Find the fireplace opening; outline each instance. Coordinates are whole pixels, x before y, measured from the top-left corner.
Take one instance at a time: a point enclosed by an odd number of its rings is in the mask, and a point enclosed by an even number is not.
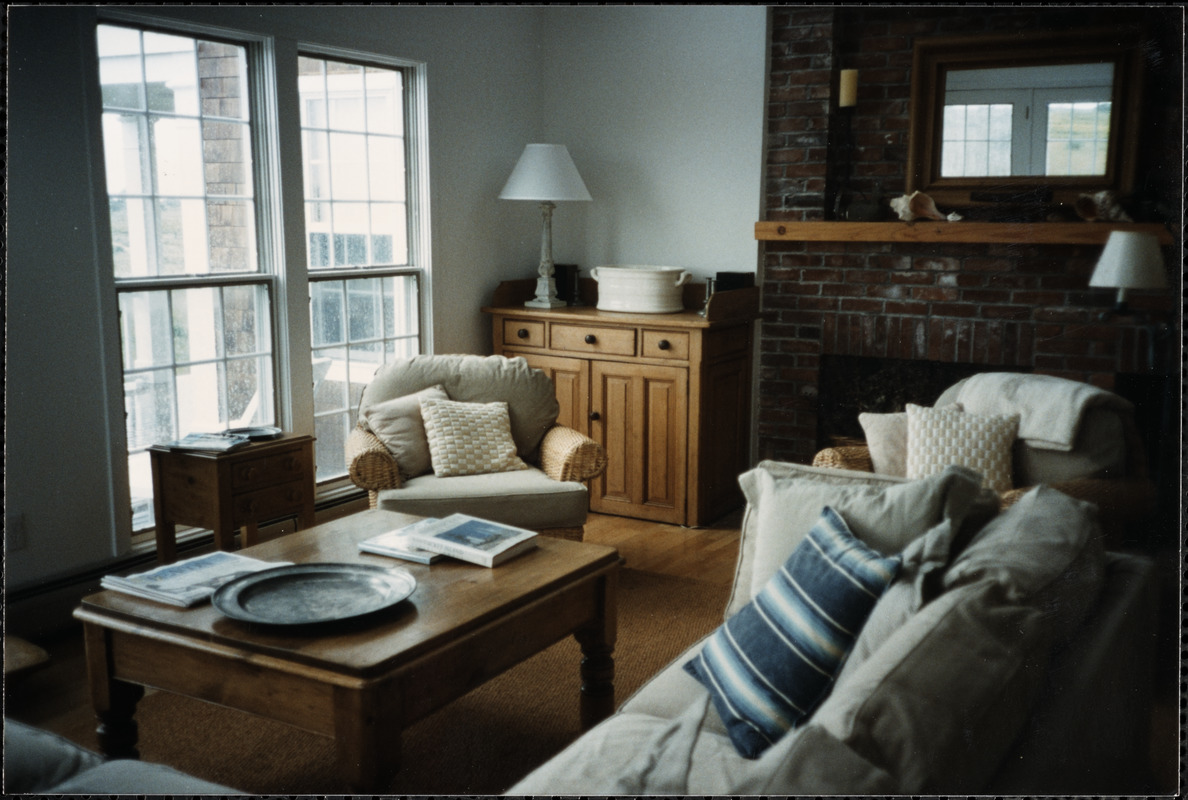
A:
[[[1008,366],[838,355],[824,355],[821,359],[818,388],[817,448],[863,443],[864,434],[858,419],[860,413],[891,413],[903,411],[908,403],[931,407],[944,390],[961,380],[975,374],[993,371],[1030,372],[1028,368]]]

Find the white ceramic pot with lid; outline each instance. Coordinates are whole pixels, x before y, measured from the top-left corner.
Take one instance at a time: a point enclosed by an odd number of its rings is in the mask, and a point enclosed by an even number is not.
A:
[[[692,278],[691,273],[679,267],[644,265],[606,265],[593,268],[590,275],[598,284],[598,297],[597,308],[601,310],[641,313],[674,313],[684,310],[682,287]]]

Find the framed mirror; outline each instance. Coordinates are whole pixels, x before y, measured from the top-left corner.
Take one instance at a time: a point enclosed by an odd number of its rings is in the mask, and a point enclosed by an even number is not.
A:
[[[1111,189],[1121,198],[1133,192],[1142,98],[1142,55],[1139,32],[1093,30],[1039,34],[921,39],[914,44],[907,190],[927,193],[941,206],[996,206],[1005,210],[1070,204],[1083,193]]]

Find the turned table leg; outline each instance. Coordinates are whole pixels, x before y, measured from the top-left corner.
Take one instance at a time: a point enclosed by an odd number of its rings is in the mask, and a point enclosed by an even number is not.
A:
[[[581,723],[584,728],[589,728],[606,718],[614,711],[615,704],[614,689],[614,647],[617,635],[617,569],[604,577],[601,588],[598,616],[592,624],[577,631],[574,636],[580,644],[583,657],[581,663]]]
[[[134,716],[137,703],[144,694],[144,687],[117,680],[111,675],[108,645],[108,633],[105,629],[85,623],[84,628],[87,668],[93,706],[98,720],[96,731],[100,751],[109,758],[138,758],[138,729]]]

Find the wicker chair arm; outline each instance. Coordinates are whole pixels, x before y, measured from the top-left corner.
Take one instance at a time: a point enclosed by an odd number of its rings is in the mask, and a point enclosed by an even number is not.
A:
[[[874,472],[874,468],[868,447],[864,445],[852,445],[827,448],[818,452],[813,461],[813,466],[869,472]]]
[[[598,442],[571,428],[555,424],[545,435],[540,444],[540,468],[551,478],[558,481],[586,481],[597,477],[604,472],[607,462],[607,457],[604,449]]]
[[[355,484],[372,492],[400,487],[401,480],[397,462],[385,445],[375,434],[358,425],[348,436],[345,447],[349,476]]]

